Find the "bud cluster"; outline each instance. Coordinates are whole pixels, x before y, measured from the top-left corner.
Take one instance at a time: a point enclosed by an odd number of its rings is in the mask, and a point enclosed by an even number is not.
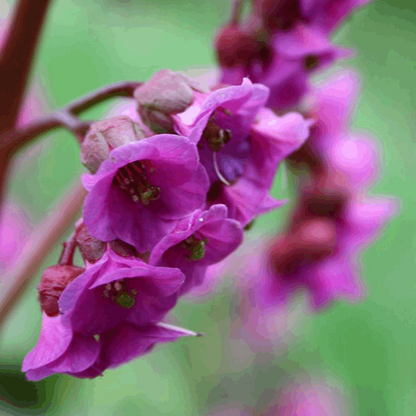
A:
[[[306,142],[312,122],[293,112],[280,117],[265,108],[269,93],[268,88],[244,79],[242,84],[205,92],[184,76],[164,70],[158,73],[134,92],[138,112],[133,117],[119,116],[94,123],[82,143],[81,160],[90,172],[82,176],[83,183],[88,192],[84,206],[82,220],[77,224],[72,245],[65,247],[78,247],[84,261],[83,268],[63,262],[46,270],[39,288],[41,306],[44,314],[42,331],[38,344],[25,358],[23,369],[33,381],[58,372],[82,378],[99,376],[107,368],[115,367],[150,351],[156,343],[173,341],[183,336],[197,334],[162,322],[179,298],[204,282],[207,268],[229,256],[242,243],[244,228],[259,215],[282,205],[284,201],[275,200],[269,193],[279,162]],[[57,333],[60,341],[54,342]]]
[[[228,84],[239,84],[243,77],[248,77],[254,82],[262,83],[270,88],[268,106],[280,110],[286,109],[298,104],[309,88],[308,79],[316,70],[325,68],[337,60],[351,56],[350,51],[337,47],[331,42],[329,37],[336,27],[348,17],[353,10],[365,4],[369,0],[252,0],[252,13],[242,21],[234,16],[230,23],[225,24],[217,34],[215,42],[217,57],[222,70],[222,82]]]
[[[366,194],[368,187],[376,179],[378,162],[375,144],[368,137],[353,134],[346,128],[352,105],[351,99],[356,89],[356,79],[350,72],[335,77],[316,89],[310,98],[309,116],[317,120],[311,131],[311,135],[307,143],[289,157],[289,161],[293,169],[299,173],[306,170],[307,176],[300,175],[299,195],[298,200],[286,231],[275,239],[270,251],[271,265],[282,301],[297,288],[301,286],[310,290],[312,297],[311,304],[313,308],[319,308],[326,305],[335,298],[342,297],[353,299],[362,297],[365,288],[358,275],[358,258],[361,250],[370,243],[395,210],[395,201],[391,199],[370,197]]]

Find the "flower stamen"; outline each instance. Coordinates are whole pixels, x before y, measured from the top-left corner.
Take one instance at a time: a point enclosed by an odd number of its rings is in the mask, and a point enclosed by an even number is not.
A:
[[[129,291],[126,287],[124,280],[120,280],[113,282],[106,285],[103,291],[103,298],[109,299],[112,293],[111,299],[117,303],[121,307],[129,309],[133,307],[135,303],[134,297],[139,293],[134,289]]]
[[[157,200],[160,196],[161,192],[160,188],[151,184],[146,175],[146,169],[151,173],[155,171],[148,161],[136,161],[128,164],[119,169],[117,172],[113,183],[117,186],[129,197],[135,202],[139,202],[143,205],[149,205],[152,201]]]
[[[205,255],[205,247],[208,242],[207,238],[202,239],[198,239],[193,234],[179,244],[188,252],[187,257],[190,261],[195,261],[203,259]]]

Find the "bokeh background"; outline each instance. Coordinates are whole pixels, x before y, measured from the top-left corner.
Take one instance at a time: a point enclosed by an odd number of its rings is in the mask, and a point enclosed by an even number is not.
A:
[[[0,415],[179,415],[187,416],[215,414],[228,406],[242,412],[245,406],[254,407],[259,411],[273,401],[279,400],[278,393],[293,380],[322,388],[335,396],[343,415],[388,416],[414,416],[416,412],[416,295],[415,291],[416,249],[416,67],[416,2],[412,0],[378,0],[356,13],[333,37],[336,42],[356,50],[356,56],[331,69],[354,68],[362,75],[362,91],[351,129],[368,132],[379,140],[382,176],[370,193],[398,197],[401,211],[388,225],[379,239],[362,255],[362,273],[368,292],[366,300],[353,305],[341,301],[319,314],[305,313],[303,296],[299,295],[285,311],[275,317],[274,345],[251,344],[239,336],[237,312],[243,295],[239,283],[249,256],[254,255],[268,235],[283,229],[290,204],[276,213],[261,217],[247,236],[248,242],[225,267],[214,291],[205,296],[183,298],[172,314],[172,322],[207,335],[203,338],[187,339],[157,347],[152,354],[107,373],[100,379],[83,381],[64,376],[54,376],[36,383],[27,381],[20,370],[23,357],[37,342],[41,321],[36,289],[41,274],[36,275],[22,300],[18,303],[0,333]],[[212,42],[216,29],[228,16],[229,2],[224,0],[55,0],[50,10],[40,46],[32,79],[33,113],[53,110],[98,87],[121,80],[146,80],[158,69],[207,71],[215,65]],[[25,213],[31,223],[36,225],[44,218],[82,171],[77,142],[64,131],[44,136],[23,150],[14,161],[7,194]],[[290,179],[283,167],[277,176],[274,196],[291,197]],[[85,114],[88,119],[99,118],[114,105],[114,101]],[[60,255],[58,246],[52,253],[45,253],[44,268],[55,263]],[[0,17],[4,19],[14,2],[0,0]]]

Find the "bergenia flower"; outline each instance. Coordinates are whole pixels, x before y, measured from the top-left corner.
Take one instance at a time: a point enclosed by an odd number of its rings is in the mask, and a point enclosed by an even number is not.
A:
[[[255,14],[261,18],[265,27],[271,32],[280,31],[284,32],[289,30],[298,23],[306,23],[312,27],[317,28],[326,34],[330,32],[346,19],[356,8],[361,7],[370,2],[372,0],[282,0],[278,1],[274,0],[254,0],[253,4]]]
[[[84,377],[92,378],[100,374],[94,374],[94,371],[103,371],[108,368],[114,368],[150,352],[154,348],[156,344],[161,343],[173,342],[182,337],[193,336],[200,336],[200,334],[168,324],[161,322],[155,324],[139,325],[125,322],[99,336],[102,344],[101,352],[99,357],[94,365]]]
[[[280,110],[287,109],[297,105],[309,89],[309,79],[312,73],[327,66],[339,59],[349,57],[352,52],[333,46],[328,37],[328,32],[343,20],[356,6],[363,4],[367,1],[347,0],[332,1],[322,0],[285,0],[281,1],[267,0],[253,1],[253,13],[241,22],[235,15],[218,33],[215,44],[217,55],[222,71],[220,83],[239,85],[243,78],[248,77],[254,82],[263,84],[270,88],[268,106]]]
[[[318,28],[325,33],[330,33],[339,25],[348,18],[351,13],[357,8],[364,6],[373,0],[300,0],[300,7],[303,20],[304,19],[313,27]]]
[[[186,138],[175,135],[162,134],[124,144],[111,150],[108,157],[102,162],[94,175],[88,174],[83,175],[83,184],[89,192],[85,202],[83,214],[84,222],[93,236],[103,241],[111,241],[117,238],[135,247],[139,253],[151,250],[158,241],[175,227],[176,222],[202,206],[205,200],[208,187],[208,181],[205,170],[199,162],[196,146]]]
[[[352,51],[334,46],[319,30],[303,25],[296,25],[291,31],[277,34],[270,39],[270,46],[272,51],[269,63],[262,72],[251,76],[254,82],[262,83],[270,88],[270,95],[267,106],[277,109],[286,109],[297,105],[309,89],[309,79],[314,72],[324,69],[338,60],[347,58],[352,55]]]
[[[308,179],[302,178],[299,190],[300,197],[286,232],[276,240],[272,249],[272,260],[276,274],[276,284],[280,286],[280,291],[284,298],[300,287],[308,288],[312,294],[311,303],[313,308],[319,308],[339,297],[354,299],[362,298],[364,291],[364,285],[359,276],[359,254],[377,235],[382,227],[396,210],[396,200],[384,198],[369,198],[364,191],[378,178],[379,171],[376,145],[364,136],[350,135],[347,124],[351,109],[352,99],[355,95],[356,78],[350,74],[341,74],[327,82],[314,93],[310,115],[318,120],[307,143],[301,150],[293,155],[293,162],[295,166],[303,163],[308,167],[310,175]]]
[[[174,116],[178,132],[187,135],[191,141],[197,143],[201,162],[207,170],[211,183],[208,199],[209,204],[223,203],[229,208],[229,216],[245,225],[258,215],[281,205],[283,201],[274,201],[269,194],[273,179],[280,161],[300,146],[308,138],[310,122],[305,120],[298,114],[289,114],[280,118],[269,110],[264,109],[269,91],[264,86],[252,83],[246,78],[241,85],[222,88],[204,97],[198,97],[186,111]]]
[[[343,212],[331,218],[332,213],[336,213],[339,200],[335,195],[334,204],[328,199],[322,201],[321,207],[326,207],[330,212],[323,208],[321,213],[314,211],[309,205],[309,219],[298,217],[294,227],[290,228],[287,233],[277,239],[273,246],[271,254],[275,272],[275,281],[276,303],[286,301],[298,288],[307,288],[311,294],[310,305],[315,309],[328,305],[337,298],[360,299],[365,293],[365,287],[359,276],[360,271],[359,262],[360,253],[377,235],[380,229],[394,213],[395,205],[393,201],[385,199],[365,199],[361,201],[350,201],[342,207]]]
[[[22,369],[28,380],[37,381],[54,374],[61,373],[70,375],[77,378],[94,378],[101,375],[107,369],[116,367],[150,352],[157,343],[173,342],[183,336],[198,336],[199,334],[164,323],[150,324],[139,326],[125,322],[99,335],[93,336],[82,336],[72,331],[72,329],[62,324],[62,316],[49,317],[44,313],[40,338],[34,349],[28,353],[23,362]]]
[[[185,274],[185,282],[179,291],[182,294],[203,283],[207,267],[223,260],[239,246],[243,238],[243,232],[240,223],[227,217],[227,208],[223,205],[214,205],[206,211],[197,210],[188,218],[179,222],[175,229],[158,243],[151,253],[149,260],[149,264],[160,266],[179,268]]]
[[[101,347],[100,342],[96,340],[93,336],[86,337],[76,334],[68,327],[62,324],[61,315],[50,317],[44,312],[41,332],[39,340],[34,349],[28,353],[23,362],[22,371],[26,373],[26,377],[30,380],[36,381],[56,373],[80,373],[90,368],[98,358]]]
[[[74,332],[87,336],[99,334],[116,327],[123,321],[137,325],[144,325],[160,321],[175,304],[177,299],[177,293],[184,281],[184,274],[178,269],[152,266],[147,264],[139,258],[123,257],[108,249],[104,256],[65,288],[59,300],[59,308],[62,314],[62,323],[71,328]]]

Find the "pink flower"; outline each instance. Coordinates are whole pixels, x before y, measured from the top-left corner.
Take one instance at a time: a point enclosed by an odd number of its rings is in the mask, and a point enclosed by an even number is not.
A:
[[[95,175],[84,174],[83,179],[84,185],[89,192],[85,202],[83,216],[86,225],[93,236],[103,241],[110,241],[118,238],[132,245],[141,253],[149,250],[176,226],[176,222],[202,206],[205,200],[208,184],[205,170],[199,162],[196,146],[183,137],[164,134],[154,136],[115,148],[101,165]]]
[[[98,336],[82,336],[74,332],[62,323],[62,316],[49,317],[44,313],[40,338],[33,350],[28,353],[23,362],[22,369],[28,380],[37,381],[54,374],[59,373],[67,374],[77,378],[94,378],[101,375],[107,369],[116,367],[150,352],[157,343],[173,342],[183,336],[197,336],[198,334],[166,324],[161,323],[139,326],[125,322],[118,326],[105,332]]]
[[[289,154],[298,148],[308,138],[310,122],[306,121],[298,114],[292,113],[282,117],[275,116],[270,110],[264,109],[268,94],[268,89],[245,79],[240,86],[222,88],[208,95],[197,97],[192,105],[184,112],[174,116],[177,132],[187,135],[192,142],[197,143],[201,162],[207,170],[211,184],[208,194],[208,204],[222,203],[228,207],[230,217],[235,219],[245,225],[258,215],[281,205],[283,201],[275,201],[269,194],[272,182],[280,162]]]
[[[39,340],[34,349],[25,357],[22,367],[22,371],[27,373],[26,375],[29,380],[36,381],[56,373],[69,373],[74,374],[82,372],[91,367],[97,359],[100,352],[100,343],[95,340],[93,336],[88,337],[84,337],[74,333],[70,328],[62,324],[60,315],[52,318],[43,313],[42,329]]]
[[[270,31],[283,31],[291,29],[296,23],[303,22],[321,30],[325,33],[331,32],[351,14],[353,10],[370,2],[372,0],[282,0],[278,1],[274,0],[254,0],[254,9],[257,15],[261,16],[265,26]]]
[[[104,256],[65,288],[59,300],[59,308],[62,315],[62,323],[83,336],[90,336],[102,333],[117,326],[123,322],[131,323],[135,325],[143,325],[159,322],[176,303],[177,293],[184,281],[184,274],[178,269],[152,266],[137,258],[119,256],[109,249]]]
[[[355,299],[362,297],[364,293],[364,286],[359,276],[359,254],[378,234],[382,227],[396,210],[396,200],[384,198],[369,198],[365,191],[379,175],[378,161],[375,144],[363,136],[353,136],[347,130],[348,117],[351,112],[351,97],[355,96],[355,78],[349,74],[344,74],[329,81],[315,92],[311,101],[313,105],[310,114],[318,120],[309,140],[300,151],[294,154],[292,160],[295,167],[307,166],[310,174],[309,178],[303,177],[299,190],[300,196],[287,231],[281,236],[277,238],[271,251],[272,261],[282,299],[286,298],[300,287],[307,287],[312,294],[311,304],[312,308],[319,308],[339,297]]]
[[[243,230],[237,221],[227,218],[227,208],[223,205],[214,205],[206,211],[197,210],[188,218],[179,222],[176,228],[159,242],[153,250],[148,261],[151,265],[179,268],[185,275],[185,282],[179,293],[183,294],[203,283],[207,267],[221,261],[231,254],[240,244],[243,238]]]

